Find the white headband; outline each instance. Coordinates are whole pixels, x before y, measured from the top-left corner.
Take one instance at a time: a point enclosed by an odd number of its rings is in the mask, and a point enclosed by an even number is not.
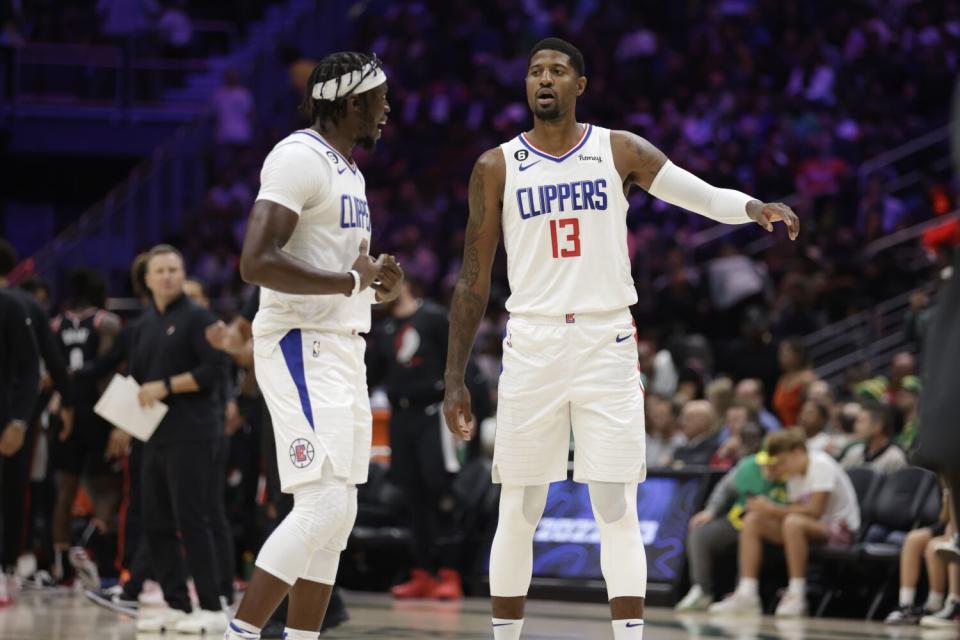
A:
[[[369,63],[361,69],[349,72],[339,77],[321,82],[317,82],[312,89],[312,97],[317,100],[325,100],[332,101],[348,95],[364,93],[386,82],[386,74],[379,66],[371,71],[374,63]]]

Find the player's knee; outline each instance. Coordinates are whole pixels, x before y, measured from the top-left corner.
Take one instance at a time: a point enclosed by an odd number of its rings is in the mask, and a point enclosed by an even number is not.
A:
[[[534,531],[539,523],[545,507],[549,485],[522,486],[518,485],[503,485],[501,489],[499,512],[500,512],[500,526],[512,524],[526,530]]]
[[[620,483],[590,482],[588,487],[592,508],[598,523],[609,524],[622,520],[628,511],[629,504],[627,498],[627,491],[624,484]]]
[[[345,483],[333,482],[329,483],[313,483],[294,489],[294,506],[288,518],[310,552],[346,543],[344,532],[348,535],[356,515],[356,489],[351,490]]]

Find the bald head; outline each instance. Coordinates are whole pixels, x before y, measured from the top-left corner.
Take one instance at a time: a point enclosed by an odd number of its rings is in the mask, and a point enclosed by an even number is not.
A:
[[[717,428],[718,418],[710,402],[703,400],[695,400],[689,402],[683,407],[680,418],[681,430],[689,440],[694,440],[711,432]]]
[[[759,412],[763,405],[763,386],[759,379],[753,378],[748,378],[740,381],[736,386],[734,397],[736,402],[740,403],[745,405],[754,411]]]

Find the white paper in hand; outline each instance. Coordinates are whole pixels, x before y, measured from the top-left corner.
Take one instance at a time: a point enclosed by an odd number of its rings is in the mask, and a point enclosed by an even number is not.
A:
[[[151,407],[141,407],[138,398],[140,387],[132,377],[115,374],[105,391],[94,408],[95,412],[110,423],[142,441],[148,441],[167,412],[167,405],[158,401]]]

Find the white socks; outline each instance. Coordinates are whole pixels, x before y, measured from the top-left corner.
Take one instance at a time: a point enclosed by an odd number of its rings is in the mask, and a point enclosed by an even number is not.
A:
[[[523,623],[523,619],[516,620],[493,618],[492,623],[494,636],[494,640],[520,640]]]
[[[641,619],[625,619],[623,620],[616,620],[612,621],[614,636],[614,640],[643,640],[644,621]]]
[[[944,605],[944,594],[930,591],[928,595],[926,602],[924,606],[927,611],[936,612],[940,611]]]
[[[916,589],[909,587],[900,587],[899,594],[898,603],[900,607],[904,607],[913,606],[916,594]]]
[[[319,640],[319,631],[307,631],[294,629],[287,627],[285,627],[283,638],[286,640]]]
[[[259,640],[261,629],[235,618],[229,623],[228,628],[224,636],[224,640]]]
[[[754,578],[740,578],[736,591],[741,595],[751,598],[758,598],[758,579]]]
[[[805,596],[806,592],[806,582],[805,578],[790,578],[788,585],[788,592],[801,596]]]

